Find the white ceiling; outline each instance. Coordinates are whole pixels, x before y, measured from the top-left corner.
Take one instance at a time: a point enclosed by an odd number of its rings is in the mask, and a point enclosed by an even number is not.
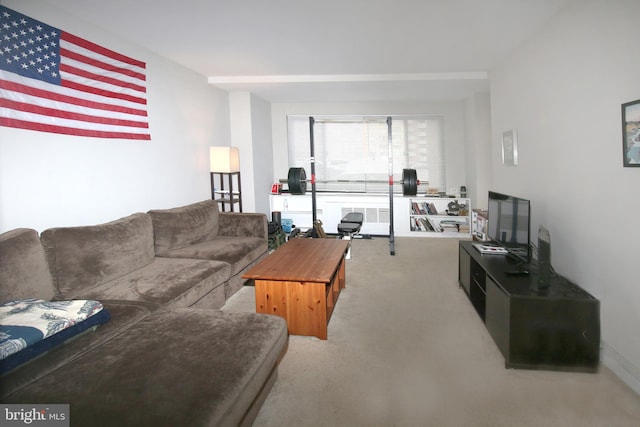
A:
[[[210,83],[226,90],[248,90],[270,102],[322,101],[427,100],[460,99],[474,92],[488,90],[488,72],[540,29],[568,0],[289,0],[51,0],[52,4],[83,20],[94,24],[172,60],[207,77]]]

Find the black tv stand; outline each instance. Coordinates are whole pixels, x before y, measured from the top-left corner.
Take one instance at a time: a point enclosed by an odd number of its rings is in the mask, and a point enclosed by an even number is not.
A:
[[[596,372],[599,364],[600,328],[599,301],[577,285],[557,274],[552,276],[547,288],[538,288],[537,266],[534,262],[517,267],[504,255],[483,255],[472,247],[472,241],[459,241],[459,282],[503,355],[506,368],[537,369],[590,372]],[[508,272],[522,269],[529,271],[529,275],[508,275]]]

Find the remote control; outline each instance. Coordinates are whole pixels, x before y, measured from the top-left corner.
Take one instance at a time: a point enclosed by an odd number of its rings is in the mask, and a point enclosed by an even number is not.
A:
[[[527,276],[529,275],[529,271],[527,270],[515,270],[511,271],[507,271],[506,274],[509,276]]]

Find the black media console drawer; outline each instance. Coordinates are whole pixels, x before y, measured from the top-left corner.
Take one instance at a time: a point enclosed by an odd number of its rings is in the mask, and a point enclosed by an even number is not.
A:
[[[485,320],[486,304],[486,273],[478,263],[472,258],[471,261],[471,282],[469,296],[472,304],[483,321]]]

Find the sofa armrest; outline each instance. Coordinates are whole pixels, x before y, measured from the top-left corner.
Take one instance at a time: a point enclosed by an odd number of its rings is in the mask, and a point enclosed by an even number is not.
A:
[[[218,235],[229,237],[256,237],[265,239],[265,242],[268,238],[268,226],[266,214],[255,213],[221,212],[219,214],[219,222]]]

